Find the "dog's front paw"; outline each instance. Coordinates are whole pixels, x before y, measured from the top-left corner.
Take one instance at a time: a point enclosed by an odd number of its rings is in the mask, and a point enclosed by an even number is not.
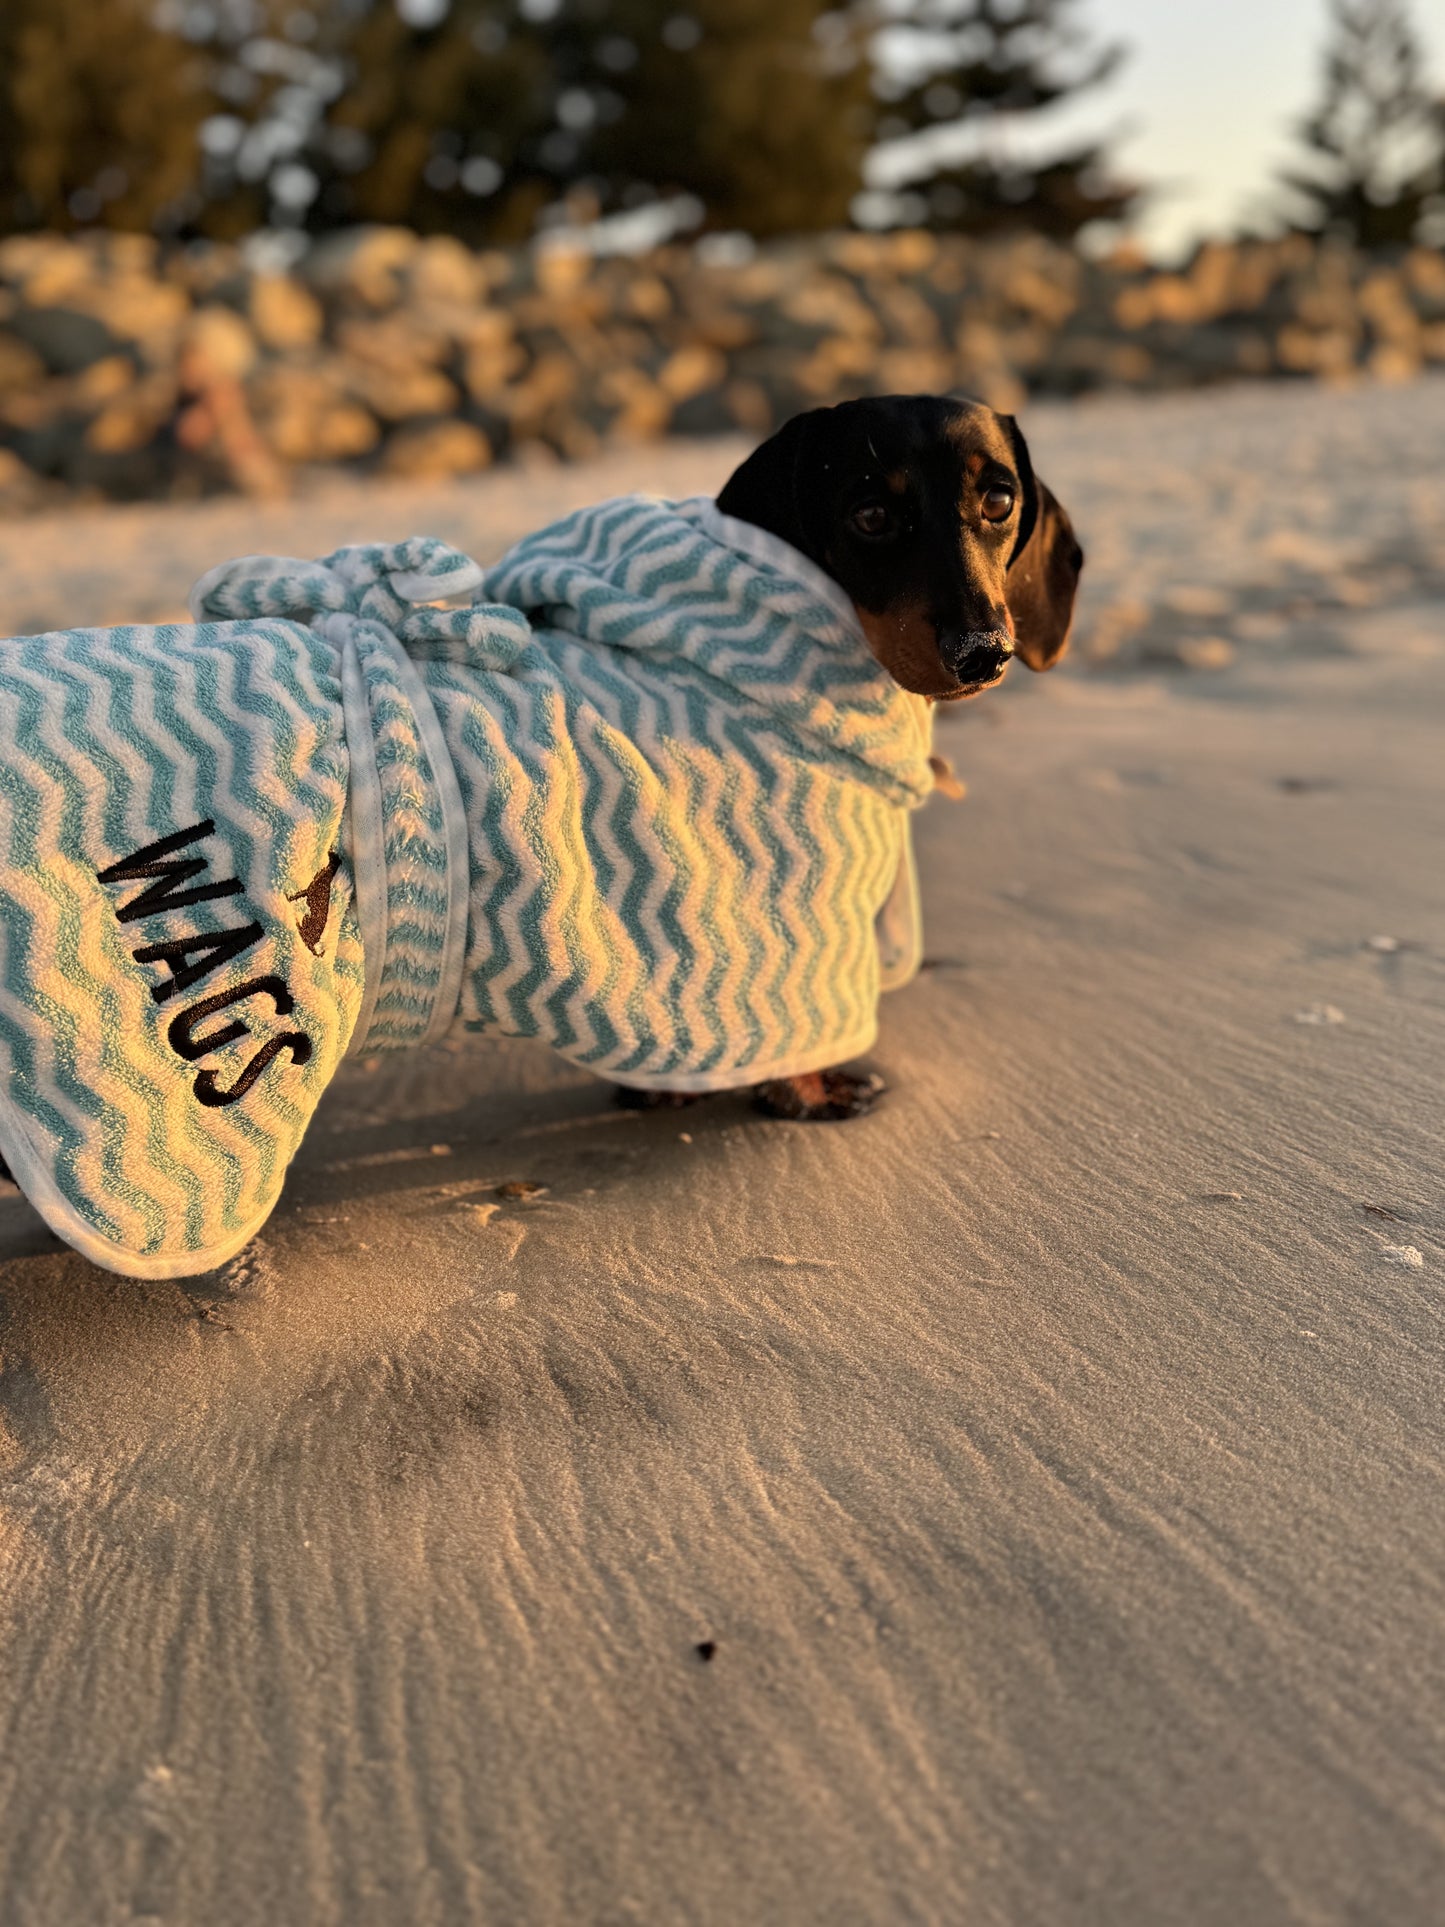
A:
[[[614,1086],[615,1101],[620,1108],[639,1111],[672,1110],[685,1108],[698,1102],[709,1093],[673,1091],[622,1086]]]
[[[836,1121],[867,1115],[887,1088],[883,1079],[875,1073],[853,1073],[836,1068],[762,1083],[754,1088],[754,1107],[772,1117],[796,1121]]]

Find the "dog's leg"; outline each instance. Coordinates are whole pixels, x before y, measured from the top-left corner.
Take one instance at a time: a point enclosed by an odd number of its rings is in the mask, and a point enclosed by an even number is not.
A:
[[[838,1121],[868,1114],[886,1089],[885,1081],[875,1073],[855,1073],[839,1069],[829,1069],[782,1079],[770,1080],[752,1087],[754,1108],[769,1116],[794,1121]],[[674,1091],[615,1086],[614,1099],[620,1108],[643,1111],[678,1110],[723,1093]]]
[[[754,1089],[754,1107],[771,1116],[796,1121],[835,1121],[867,1115],[887,1087],[878,1074],[855,1073],[839,1069],[829,1069],[759,1084]]]

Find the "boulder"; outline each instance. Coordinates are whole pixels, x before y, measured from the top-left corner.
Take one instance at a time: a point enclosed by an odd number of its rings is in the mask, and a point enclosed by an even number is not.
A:
[[[292,273],[255,272],[236,247],[207,243],[163,249],[144,234],[24,235],[0,239],[0,441],[35,470],[104,489],[195,486],[279,486],[278,464],[379,459],[388,472],[461,473],[504,454],[583,458],[607,441],[739,431],[760,437],[797,409],[882,390],[966,391],[1013,409],[1030,393],[1076,394],[1113,386],[1153,389],[1271,374],[1397,382],[1445,359],[1445,256],[1423,247],[1371,258],[1307,237],[1204,245],[1177,271],[1161,273],[1127,249],[1093,260],[1040,236],[972,238],[924,233],[822,235],[761,244],[672,244],[639,259],[594,258],[571,246],[473,252],[454,238],[361,226],[317,241]]]
[[[479,427],[465,420],[445,419],[403,427],[388,439],[382,458],[382,466],[388,474],[416,479],[445,479],[482,470],[490,464],[493,452],[487,437]]]
[[[450,236],[432,236],[423,241],[407,259],[403,280],[405,300],[421,308],[466,309],[485,296],[485,281],[474,254],[460,242]]]
[[[372,452],[380,438],[380,428],[371,412],[345,396],[332,371],[313,363],[276,363],[261,369],[248,385],[249,402],[260,433],[273,453],[284,462],[302,464],[349,460]]]
[[[91,279],[70,290],[69,307],[101,320],[116,338],[138,346],[149,358],[156,351],[164,353],[189,314],[190,300],[186,291],[173,283],[138,274],[124,273]]]
[[[129,455],[146,448],[174,416],[177,403],[177,387],[174,379],[164,374],[151,374],[127,388],[105,403],[87,424],[83,437],[84,447],[104,455]]]
[[[313,246],[301,265],[306,282],[323,297],[365,310],[384,311],[398,304],[402,297],[405,273],[422,244],[418,236],[405,228],[384,226],[361,226],[326,236]]]
[[[11,391],[26,391],[32,389],[46,377],[46,364],[36,349],[14,333],[0,330],[0,397]]]
[[[727,359],[713,347],[703,344],[694,344],[677,349],[659,370],[658,381],[664,392],[675,402],[682,402],[718,386],[727,374]]]
[[[420,417],[430,417],[449,414],[460,400],[454,383],[437,368],[417,364],[389,367],[356,356],[341,356],[337,363],[337,374],[348,395],[363,403],[383,423],[400,423]]]
[[[21,306],[12,316],[9,323],[9,332],[37,353],[50,373],[62,375],[71,374],[112,354],[119,344],[109,327],[94,315],[70,308]]]
[[[298,281],[288,276],[265,274],[255,276],[249,283],[247,305],[250,322],[260,343],[268,350],[283,352],[312,347],[321,337],[324,326],[324,311],[315,296]]]
[[[42,484],[36,471],[12,450],[0,446],[0,509],[12,513],[28,510],[38,505],[42,495]]]
[[[231,308],[219,305],[207,305],[195,310],[186,323],[182,349],[183,356],[201,380],[206,377],[239,380],[250,374],[258,359],[258,342],[247,322]]]

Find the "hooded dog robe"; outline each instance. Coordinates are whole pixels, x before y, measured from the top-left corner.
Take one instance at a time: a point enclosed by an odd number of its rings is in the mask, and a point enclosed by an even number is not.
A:
[[[234,1255],[266,1220],[315,1106],[344,1054],[431,1042],[453,1029],[541,1038],[572,1061],[621,1084],[704,1092],[846,1061],[873,1043],[878,995],[916,969],[921,941],[907,815],[930,794],[930,709],[876,664],[844,593],[794,549],[700,499],[671,504],[633,496],[585,510],[523,541],[490,573],[434,539],[343,549],[320,562],[248,557],[209,572],[192,596],[196,625],[59,632],[0,644],[0,1150],[51,1227],[97,1263],[139,1278],[195,1274]]]

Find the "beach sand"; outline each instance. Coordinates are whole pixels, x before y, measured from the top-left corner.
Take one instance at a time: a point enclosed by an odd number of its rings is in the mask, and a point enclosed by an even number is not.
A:
[[[221,1273],[186,1284],[134,1284],[97,1271],[57,1243],[13,1191],[0,1200],[0,1922],[35,1927],[148,1920],[220,1927],[494,1923],[949,1923],[1118,1927],[1439,1922],[1445,1893],[1445,1199],[1443,1195],[1445,514],[1432,451],[1445,444],[1445,383],[1398,391],[1274,390],[1040,411],[1034,446],[1096,556],[1087,625],[1133,595],[1166,622],[1217,624],[1216,671],[1074,666],[944,716],[937,735],[971,790],[919,819],[930,963],[887,1004],[874,1063],[891,1087],[874,1116],[838,1127],[770,1123],[728,1098],[665,1116],[614,1111],[605,1087],[526,1045],[473,1045],[353,1064],[331,1090],[262,1239]],[[491,478],[449,495],[328,493],[259,518],[243,505],[86,512],[0,531],[6,627],[22,606],[62,620],[65,530],[84,537],[73,620],[164,611],[217,553],[433,527],[487,550],[562,505],[628,486],[715,487],[732,450],[629,455],[603,470]],[[530,1202],[496,1195],[511,1179],[548,1187]]]

